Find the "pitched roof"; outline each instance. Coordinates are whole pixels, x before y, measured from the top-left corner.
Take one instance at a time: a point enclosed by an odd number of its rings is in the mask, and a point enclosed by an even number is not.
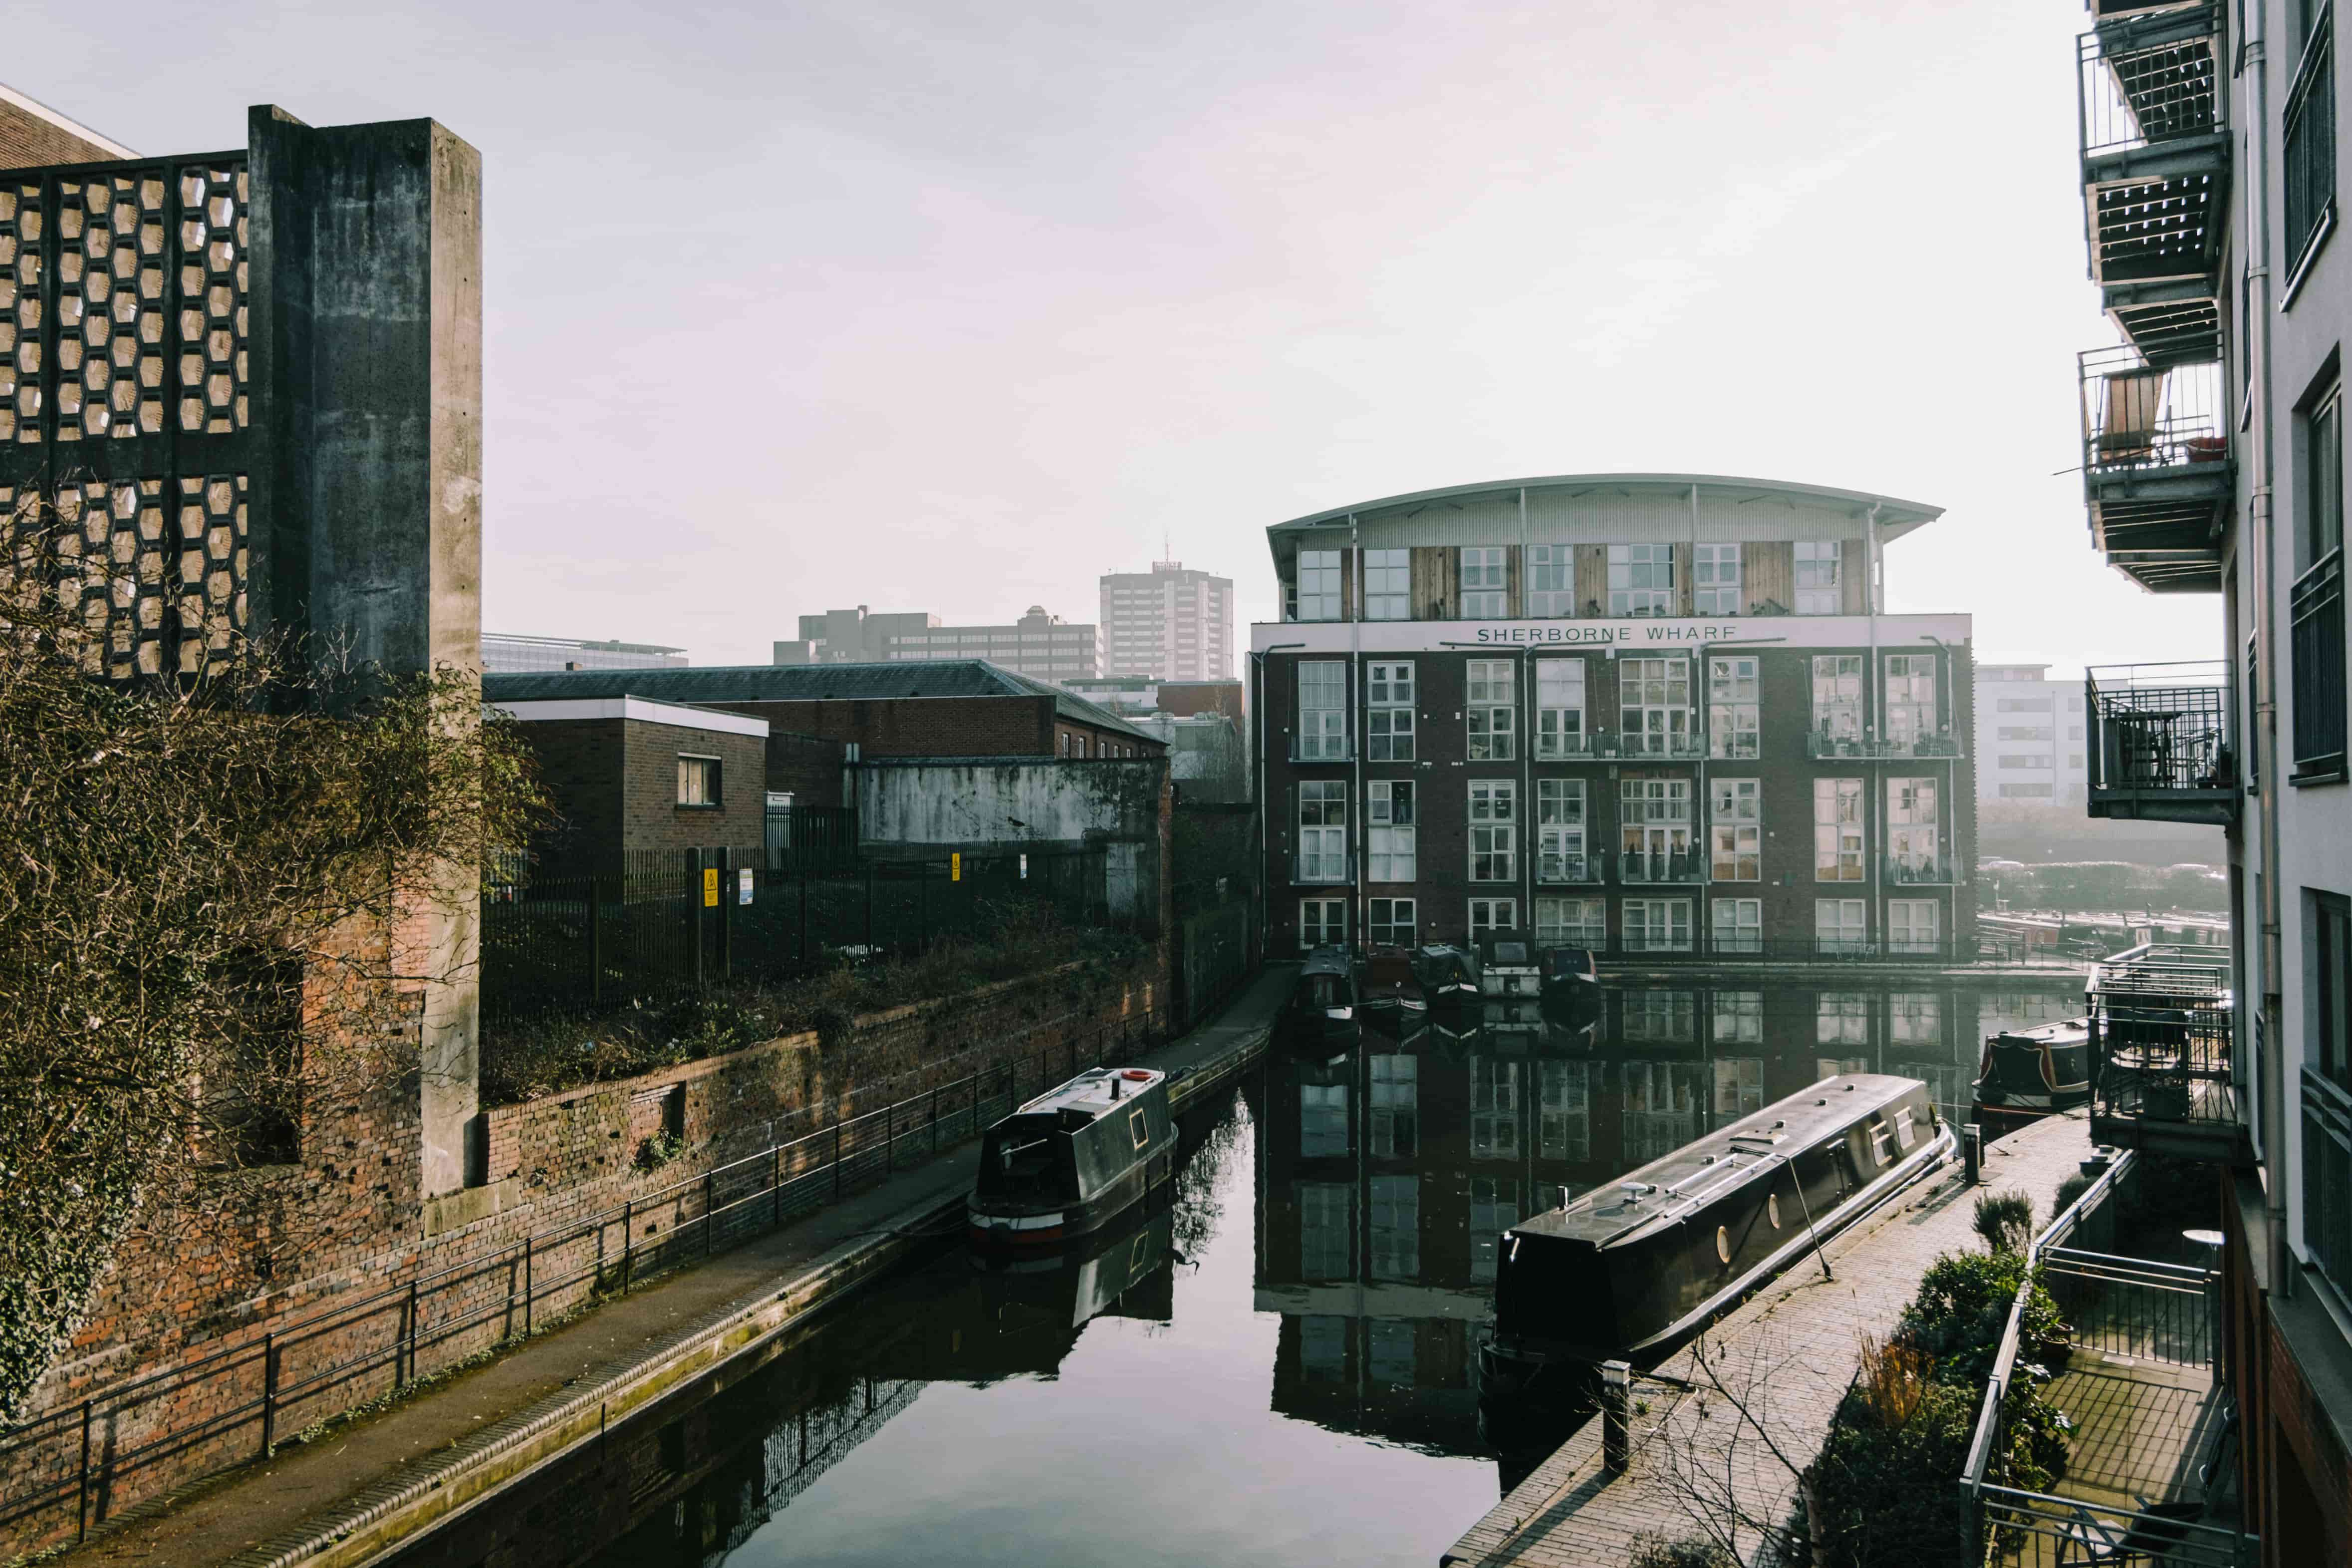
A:
[[[1052,697],[1060,717],[1122,733],[1154,745],[1164,743],[1099,706],[1052,684],[1011,671],[986,660],[904,660],[782,666],[698,667],[488,673],[483,676],[483,699],[497,702],[632,696],[657,701],[691,704],[972,697]]]

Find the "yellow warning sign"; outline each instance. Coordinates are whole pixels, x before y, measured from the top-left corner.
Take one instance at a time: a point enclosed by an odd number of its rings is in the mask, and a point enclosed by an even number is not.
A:
[[[719,872],[715,867],[704,870],[703,900],[705,907],[717,907],[719,901]]]
[[[961,881],[961,858],[960,852],[952,852],[950,858],[950,881]]]

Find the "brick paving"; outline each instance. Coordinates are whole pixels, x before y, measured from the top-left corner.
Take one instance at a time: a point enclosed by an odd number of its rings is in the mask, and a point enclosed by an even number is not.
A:
[[[1637,1379],[1633,1393],[1649,1406],[1632,1419],[1633,1464],[1623,1476],[1611,1476],[1601,1464],[1601,1421],[1589,1421],[1441,1556],[1441,1563],[1489,1568],[1618,1568],[1629,1559],[1634,1537],[1698,1535],[1702,1515],[1780,1521],[1794,1504],[1794,1472],[1814,1458],[1856,1366],[1862,1337],[1886,1335],[1936,1256],[1981,1246],[1971,1229],[1974,1196],[1955,1168],[1826,1248],[1833,1280],[1809,1258],[1655,1370],[1655,1375],[1696,1385],[1686,1393],[1664,1381]],[[2057,1186],[2091,1152],[2086,1116],[2077,1114],[2034,1122],[1988,1148],[1985,1176],[1990,1188],[2023,1190],[2034,1199],[2037,1219],[2047,1219]],[[1738,1531],[1740,1560],[1759,1564],[1770,1559],[1759,1531]],[[1737,1398],[1753,1418],[1742,1417],[1712,1383]]]

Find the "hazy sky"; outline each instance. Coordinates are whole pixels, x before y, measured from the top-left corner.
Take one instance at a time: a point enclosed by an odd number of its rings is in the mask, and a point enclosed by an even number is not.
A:
[[[1979,657],[2095,663],[2218,655],[2218,599],[2150,597],[2097,563],[2080,503],[2074,352],[2110,341],[2084,273],[2071,43],[2084,13],[2065,3],[1800,5],[985,4],[172,5],[124,0],[106,6],[12,5],[0,78],[145,153],[241,145],[247,104],[272,100],[314,124],[432,115],[481,149],[487,172],[487,627],[684,644],[698,663],[761,661],[803,611],[855,604],[1001,622],[1032,603],[1092,620],[1097,573],[1174,554],[1237,579],[1245,621],[1275,613],[1265,526],[1304,512],[1425,487],[1555,472],[1671,469],[1769,477],[1889,493],[1948,509],[1888,552],[1892,607],[1974,612]]]

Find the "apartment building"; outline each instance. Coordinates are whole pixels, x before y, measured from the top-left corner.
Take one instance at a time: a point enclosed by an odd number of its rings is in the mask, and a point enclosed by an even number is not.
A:
[[[2332,6],[2314,0],[2131,6],[2102,2],[2078,44],[2080,172],[2093,279],[2115,341],[2080,354],[2083,473],[2093,545],[2147,591],[2218,596],[2223,632],[2203,658],[2090,671],[2087,800],[2091,816],[2221,825],[2227,832],[2235,914],[2231,965],[2211,982],[2210,1023],[2160,1063],[2125,1061],[2126,1041],[2103,1049],[2095,1136],[2210,1160],[2223,1183],[2223,1371],[2239,1424],[2243,1521],[2265,1563],[2284,1565],[2352,1560],[2352,775],[2347,775],[2342,353],[2352,333],[2352,251],[2336,241],[2346,143]]]
[[[1234,678],[1234,600],[1233,581],[1197,570],[1186,570],[1177,561],[1159,561],[1145,574],[1107,574],[1100,578],[1100,613],[1106,653],[1104,674],[1112,677],[1141,677],[1175,681],[1228,680]]]
[[[1253,627],[1253,673],[1274,952],[1339,941],[1389,944],[1455,941],[1525,926],[1540,940],[1645,956],[1973,954],[1973,678],[1968,616],[1884,614],[1879,571],[1884,545],[1941,515],[1938,509],[1877,495],[1780,482],[1688,475],[1591,475],[1472,484],[1369,501],[1279,523],[1267,531],[1285,618]]]
[[[1980,802],[2020,801],[2051,805],[2083,805],[2087,774],[2085,700],[2079,681],[2052,681],[2047,664],[1987,664],[1979,666],[1976,678],[1976,747],[1978,791]]]
[[[516,673],[548,670],[684,668],[688,664],[686,649],[657,645],[642,645],[614,640],[596,641],[486,633],[481,637],[481,668],[484,673]]]
[[[914,660],[982,659],[1021,674],[1057,682],[1099,676],[1103,662],[1101,631],[1095,624],[1071,624],[1034,605],[1012,625],[947,626],[930,613],[872,613],[866,605],[799,617],[799,638],[774,642],[772,661],[775,666]]]

